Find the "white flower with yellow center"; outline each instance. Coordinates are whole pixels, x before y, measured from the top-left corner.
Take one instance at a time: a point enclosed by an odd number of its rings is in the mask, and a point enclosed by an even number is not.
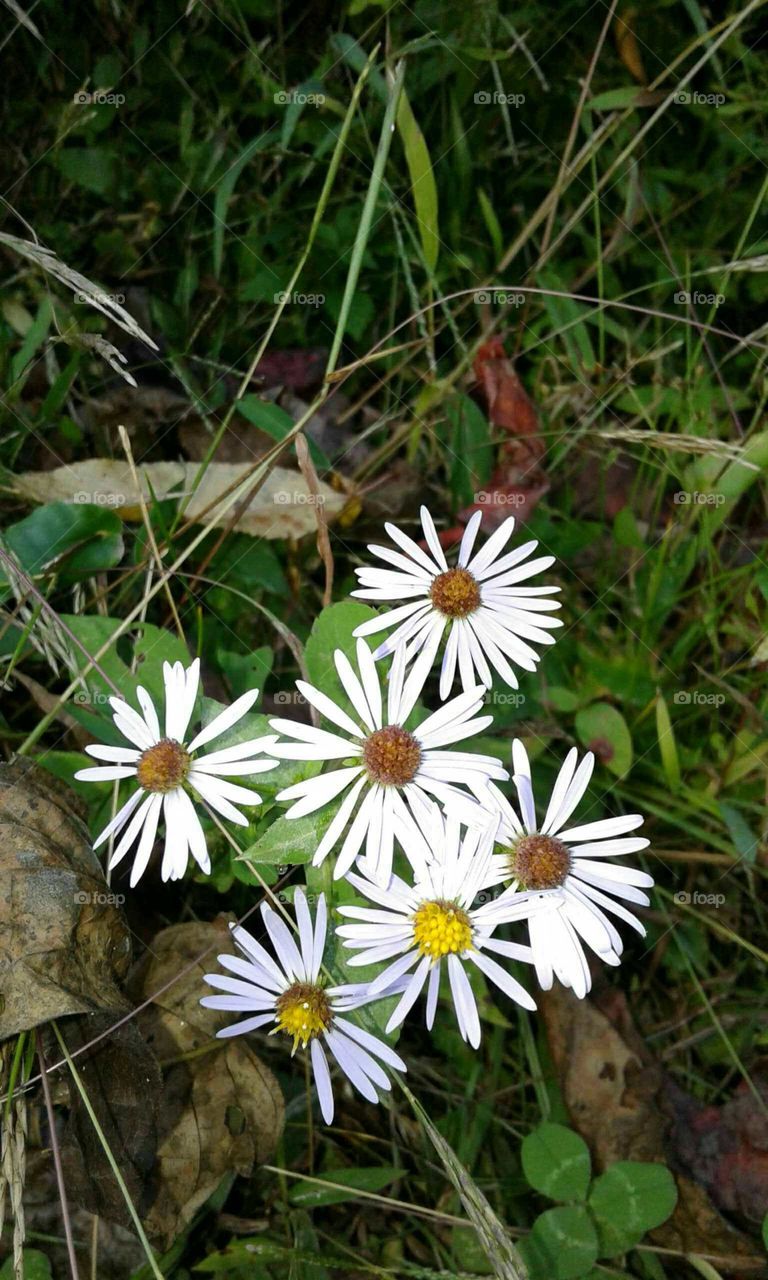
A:
[[[510,904],[506,912],[494,904],[473,905],[490,878],[495,821],[483,831],[469,827],[462,841],[458,820],[432,813],[430,840],[434,860],[421,864],[413,886],[394,875],[385,889],[352,872],[346,878],[360,893],[378,905],[374,908],[341,905],[339,913],[356,922],[336,928],[346,947],[358,952],[348,962],[350,966],[362,966],[392,960],[367,988],[371,997],[402,991],[401,997],[387,1024],[387,1033],[401,1024],[422,991],[427,985],[426,1026],[431,1029],[434,1021],[442,973],[445,965],[458,1024],[462,1037],[477,1049],[481,1036],[479,1014],[465,967],[471,963],[515,1002],[532,1011],[536,1004],[518,981],[487,952],[532,963],[531,948],[491,937],[497,925],[527,915],[527,904]]]
[[[472,796],[460,786],[472,779],[480,786],[490,778],[503,779],[509,775],[494,757],[444,749],[491,726],[492,715],[476,717],[487,691],[481,685],[452,700],[411,730],[404,727],[421,689],[410,680],[404,688],[404,654],[400,650],[391,666],[385,711],[379,674],[366,642],[357,643],[358,676],[342,650],[334,654],[336,669],[356,715],[356,720],[324,693],[303,681],[295,682],[303,697],[347,736],[288,719],[271,719],[272,728],[296,742],[278,741],[270,750],[278,759],[344,761],[344,767],[295,784],[280,792],[276,799],[295,801],[285,816],[292,819],[314,812],[347,792],[312,860],[316,867],[341,842],[334,872],[335,879],[345,875],[364,846],[367,871],[380,883],[387,884],[392,870],[395,827],[418,832],[415,815],[432,796],[450,808],[471,814],[479,810]]]
[[[619,965],[624,943],[606,911],[619,918],[644,936],[645,926],[615,898],[645,907],[650,901],[643,889],[653,887],[653,878],[645,872],[611,861],[617,857],[638,852],[649,845],[648,838],[626,836],[644,822],[639,813],[604,819],[563,829],[587,790],[594,766],[594,756],[588,752],[579,765],[577,749],[571,749],[559,772],[542,823],[537,822],[529,760],[522,741],[513,743],[513,771],[522,820],[498,788],[489,783],[484,801],[489,811],[501,815],[490,885],[511,881],[510,888],[496,899],[489,911],[499,910],[501,917],[511,905],[529,903],[528,931],[538,978],[543,989],[550,989],[555,976],[582,999],[591,988],[591,974],[582,942],[608,965]]]
[[[285,922],[265,903],[260,910],[277,960],[241,926],[230,926],[233,939],[243,958],[222,953],[218,962],[235,977],[216,973],[205,975],[205,981],[226,994],[202,997],[201,1004],[207,1007],[239,1013],[242,1019],[216,1033],[224,1038],[261,1029],[274,1023],[270,1034],[284,1033],[292,1040],[292,1052],[309,1047],[312,1068],[323,1119],[330,1125],[334,1115],[334,1100],[326,1048],[355,1089],[370,1102],[379,1103],[377,1090],[390,1091],[391,1082],[380,1064],[405,1072],[407,1066],[391,1047],[341,1015],[368,1001],[366,989],[353,986],[333,987],[325,986],[321,973],[327,926],[327,910],[324,894],[319,896],[314,925],[304,892],[297,888],[295,895],[298,946]]]
[[[185,744],[185,739],[198,692],[200,664],[197,658],[186,671],[181,662],[163,664],[165,695],[164,732],[151,697],[143,687],[136,688],[141,714],[119,698],[110,698],[115,726],[133,746],[89,745],[86,753],[106,764],[77,771],[76,779],[101,782],[135,778],[139,786],[94,842],[94,850],[115,834],[123,833],[112,854],[109,865],[113,869],[139,839],[130,878],[131,887],[138,882],[149,861],[161,816],[165,819],[166,833],[161,872],[163,881],[180,879],[186,871],[190,851],[203,873],[211,870],[204,832],[189,792],[232,823],[246,827],[249,821],[234,805],[260,805],[259,793],[226,780],[231,777],[259,774],[275,767],[276,760],[255,757],[270,748],[275,739],[271,734],[200,756],[199,749],[225,733],[249,711],[258,697],[258,690],[248,691]]]
[[[422,686],[433,665],[446,627],[448,631],[440,678],[440,699],[447,699],[458,669],[465,692],[480,682],[490,688],[493,681],[491,667],[513,688],[519,687],[512,663],[527,671],[535,671],[539,655],[530,642],[545,646],[555,642],[549,631],[562,625],[562,620],[547,616],[561,605],[549,598],[559,587],[519,585],[554,564],[554,556],[527,559],[538,545],[534,539],[501,556],[516,524],[513,516],[504,521],[473,557],[472,552],[483,513],[475,512],[464,530],[456,564],[450,568],[428,509],[421,507],[421,522],[430,555],[395,525],[387,523],[384,529],[401,550],[371,545],[369,550],[393,568],[360,567],[355,570],[362,587],[351,594],[376,604],[391,601],[408,602],[356,628],[355,636],[366,637],[393,627],[397,628],[373,653],[378,660],[405,646],[407,664],[415,660],[414,677]]]

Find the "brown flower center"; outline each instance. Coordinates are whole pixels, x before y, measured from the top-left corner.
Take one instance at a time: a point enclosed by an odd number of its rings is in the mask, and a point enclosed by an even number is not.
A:
[[[537,834],[522,836],[509,850],[512,873],[523,889],[537,891],[557,888],[562,885],[570,869],[570,854],[565,844],[553,837]]]
[[[331,1007],[323,989],[315,984],[296,983],[283,992],[276,1002],[277,1024],[276,1031],[280,1030],[291,1036],[294,1042],[293,1047],[294,1053],[299,1044],[305,1049],[310,1040],[329,1029],[333,1019]]]
[[[437,576],[433,581],[430,588],[430,597],[433,604],[438,611],[450,618],[463,618],[476,611],[481,602],[480,587],[473,575],[465,568],[455,567]]]
[[[191,757],[182,745],[172,739],[162,739],[161,741],[144,751],[139,759],[137,767],[137,778],[140,786],[146,791],[164,793],[173,791],[183,783],[191,767]]]
[[[363,750],[363,762],[371,779],[385,786],[402,786],[413,780],[421,761],[421,747],[414,735],[398,726],[389,726],[376,731],[367,738]]]

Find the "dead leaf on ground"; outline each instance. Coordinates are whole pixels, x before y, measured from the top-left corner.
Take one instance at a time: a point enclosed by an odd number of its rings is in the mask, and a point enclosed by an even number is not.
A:
[[[472,505],[458,514],[464,522],[477,510],[483,510],[488,531],[495,529],[511,514],[520,522],[526,521],[549,486],[542,464],[546,449],[541,433],[537,411],[505,351],[501,339],[492,339],[479,348],[474,364],[479,396],[486,409],[491,426],[507,434],[499,446],[496,466],[485,489],[483,501]]]
[[[126,519],[139,520],[141,516],[139,495],[128,462],[104,458],[83,460],[51,471],[29,472],[15,478],[16,491],[33,502],[89,502],[109,506]],[[306,481],[300,472],[274,466],[235,525],[236,531],[267,539],[298,538],[316,530],[314,505],[317,500],[309,491]],[[236,486],[252,468],[253,463],[211,463],[196,490],[194,484],[200,468],[196,462],[155,462],[138,468],[145,502],[152,493],[158,498],[192,496],[185,510],[186,518],[194,520]],[[333,520],[347,503],[347,497],[320,480],[319,493],[326,519]],[[234,508],[230,507],[219,516],[215,508],[201,518],[218,528],[228,528]]]
[[[226,925],[194,923],[171,926],[154,938],[151,950],[131,977],[130,987],[137,1004],[152,996],[207,951],[207,955],[137,1015],[139,1027],[147,1043],[157,1055],[166,1075],[158,1114],[157,1195],[144,1221],[151,1238],[167,1244],[180,1233],[229,1172],[247,1176],[271,1154],[284,1125],[284,1104],[277,1081],[244,1038],[216,1042],[215,1033],[232,1015],[202,1008],[198,1002],[207,990],[202,977],[214,967],[217,953],[233,951]]]
[[[700,1181],[700,1169],[695,1161],[691,1166],[682,1161],[674,1139],[676,1088],[663,1068],[653,1057],[634,1025],[623,993],[609,989],[602,996],[581,1000],[559,985],[550,992],[541,992],[540,1002],[551,1053],[566,1105],[574,1125],[590,1146],[598,1169],[620,1160],[665,1161],[675,1173],[679,1195],[677,1207],[670,1220],[650,1234],[654,1244],[678,1250],[731,1258],[755,1258],[756,1244],[723,1217]]]
[[[72,793],[29,761],[20,760],[0,767],[0,906],[0,1040],[58,1017],[107,1009],[125,1011],[126,1005],[117,985],[130,963],[130,935],[124,918],[108,889],[98,859],[92,850],[85,825],[74,810]]]
[[[77,1059],[77,1068],[83,1085],[139,1215],[144,1216],[156,1194],[157,1111],[161,1104],[162,1076],[155,1055],[143,1040],[134,1019],[120,1025]],[[69,1114],[61,1145],[62,1162],[68,1197],[73,1204],[130,1229],[133,1224],[123,1196],[74,1080],[68,1076]],[[91,1017],[69,1019],[60,1030],[71,1054],[112,1027],[114,1016],[102,1014]]]

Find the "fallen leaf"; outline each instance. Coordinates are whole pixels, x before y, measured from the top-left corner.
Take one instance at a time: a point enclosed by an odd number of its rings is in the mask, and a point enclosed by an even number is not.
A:
[[[157,1114],[162,1102],[162,1077],[155,1055],[145,1043],[134,1019],[120,1025],[77,1059],[77,1068],[83,1085],[139,1215],[144,1216],[156,1193]],[[69,1078],[69,1114],[61,1145],[64,1178],[70,1203],[130,1229],[133,1225],[124,1198],[74,1080]],[[115,1016],[102,1014],[91,1017],[68,1019],[60,1030],[71,1054],[110,1028]]]
[[[32,502],[89,502],[114,509],[126,520],[141,519],[140,497],[129,464],[118,459],[85,459],[51,471],[29,472],[15,478],[16,490]],[[320,480],[318,497],[311,494],[304,478],[299,472],[275,466],[267,476],[234,527],[236,531],[270,539],[292,537],[299,538],[317,528],[313,505],[321,500],[327,521],[339,515],[348,498]],[[194,486],[200,467],[194,462],[154,462],[138,467],[145,501],[149,502],[151,493],[159,498],[192,496],[185,510],[186,518],[193,520],[222,499],[248,472],[253,463],[211,463],[196,490]],[[229,527],[233,507],[217,517],[215,509],[201,518],[218,528]]]
[[[634,28],[638,15],[634,8],[629,8],[616,17],[614,24],[614,32],[618,55],[621,61],[636,81],[644,86],[648,83],[639,44]]]
[[[490,424],[507,435],[499,446],[496,465],[485,488],[474,503],[459,513],[459,518],[465,523],[476,510],[484,511],[486,528],[491,532],[512,514],[520,523],[526,520],[550,486],[541,465],[546,451],[541,435],[538,414],[500,340],[494,338],[479,348],[474,365],[479,394],[485,404]]]
[[[284,1102],[275,1078],[254,1052],[247,1037],[216,1042],[215,1032],[232,1019],[230,1014],[202,1008],[198,1000],[207,991],[202,976],[214,966],[216,954],[234,951],[225,923],[174,925],[155,937],[152,948],[131,977],[130,988],[137,1002],[152,1001],[136,1018],[146,1042],[157,1055],[165,1072],[162,1098],[158,1112],[157,1193],[144,1221],[149,1237],[167,1245],[180,1233],[229,1172],[249,1176],[255,1164],[263,1163],[274,1149],[284,1123]]]
[[[124,917],[107,884],[83,823],[73,807],[72,792],[27,760],[0,765],[0,823],[3,831],[0,858],[0,1040],[57,1017],[108,1009],[124,1011],[127,1006],[117,984],[126,974],[130,960],[130,935]]]

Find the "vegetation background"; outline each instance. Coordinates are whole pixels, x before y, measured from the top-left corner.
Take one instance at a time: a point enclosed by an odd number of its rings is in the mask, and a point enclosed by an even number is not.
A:
[[[281,5],[265,0],[5,4],[2,10],[2,477],[2,751],[37,760],[49,782],[16,820],[78,798],[94,833],[113,799],[72,781],[83,744],[102,732],[110,680],[128,688],[144,658],[200,652],[207,695],[222,702],[259,683],[262,713],[301,714],[285,704],[315,618],[330,598],[343,602],[386,517],[412,530],[422,500],[448,532],[479,502],[489,524],[511,512],[556,559],[566,624],[537,674],[490,696],[495,732],[482,746],[507,760],[512,736],[524,735],[549,781],[570,744],[597,751],[596,810],[647,813],[656,888],[645,941],[630,939],[622,969],[600,974],[583,1005],[555,991],[534,1019],[486,993],[482,1049],[469,1051],[446,1013],[430,1036],[414,1021],[399,1040],[423,1114],[397,1088],[389,1110],[343,1095],[333,1128],[313,1128],[302,1075],[273,1041],[257,1047],[286,1097],[286,1126],[246,1151],[235,1142],[248,1104],[216,1090],[231,1065],[218,1062],[203,1091],[228,1134],[184,1152],[188,1185],[160,1208],[155,1151],[143,1121],[176,1068],[210,1055],[210,1041],[165,1044],[166,1023],[129,1018],[118,1033],[110,983],[139,1003],[187,967],[192,1010],[214,918],[252,909],[265,881],[289,890],[301,850],[242,861],[213,829],[214,875],[162,886],[156,866],[100,919],[99,950],[115,972],[77,970],[104,1013],[64,997],[40,1010],[42,976],[31,965],[22,990],[30,1020],[3,1031],[3,1183],[9,1209],[0,1243],[0,1276],[11,1276],[25,1208],[27,1276],[129,1277],[217,1274],[321,1280],[333,1275],[562,1277],[766,1275],[762,1224],[768,1205],[766,946],[766,488],[766,107],[765,6],[654,0],[644,5],[429,0]],[[257,492],[250,521],[235,500],[217,523],[200,495],[219,465],[298,467],[326,494],[330,546],[314,504]],[[29,957],[31,936],[75,938],[44,876],[24,900],[0,894],[0,956]],[[635,1184],[608,1183],[608,1208],[588,1187],[590,1174],[635,1161],[663,1163],[676,1175],[678,1206],[653,1215]],[[39,1072],[105,1031],[100,1048],[52,1073],[47,1093]],[[546,1146],[545,1176],[522,1154],[532,1134]],[[255,850],[275,814],[259,817],[241,847]],[[135,1230],[139,1217],[160,1253],[150,1262]],[[137,969],[117,960],[126,923]],[[7,885],[22,865],[8,848],[0,869]],[[143,501],[133,496],[134,465],[144,469]],[[51,1148],[63,1157],[64,1210]],[[145,1044],[164,1044],[150,1070]],[[39,834],[41,866],[54,854]]]

